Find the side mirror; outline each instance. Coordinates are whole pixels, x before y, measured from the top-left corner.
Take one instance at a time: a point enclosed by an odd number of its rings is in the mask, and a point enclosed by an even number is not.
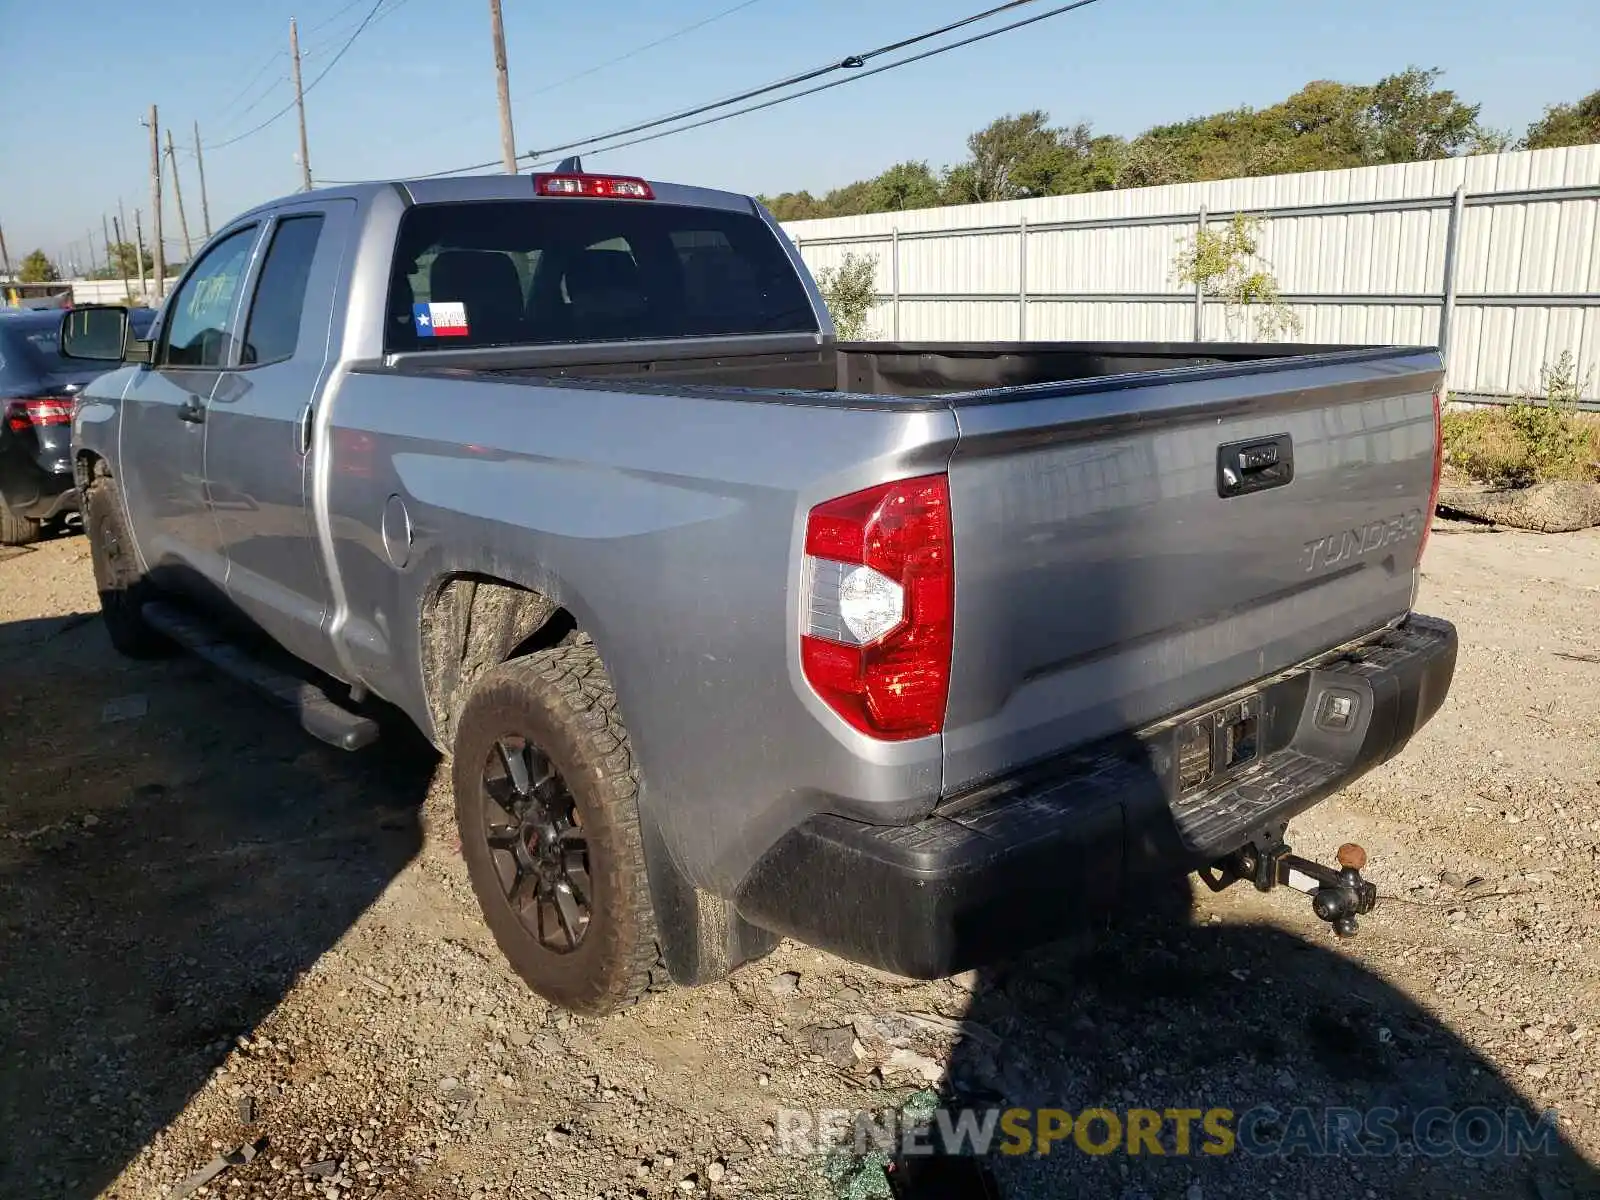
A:
[[[112,363],[127,361],[149,361],[146,344],[137,342],[130,348],[128,310],[121,306],[86,306],[69,310],[63,317],[60,334],[60,351],[65,358]]]

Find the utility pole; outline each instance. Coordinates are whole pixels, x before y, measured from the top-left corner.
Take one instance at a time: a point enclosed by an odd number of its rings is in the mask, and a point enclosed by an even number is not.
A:
[[[0,266],[3,266],[4,272],[8,279],[12,278],[12,268],[4,238],[3,227],[0,227]]]
[[[301,63],[295,18],[291,17],[290,24],[290,42],[292,65],[292,76],[299,122],[300,158],[302,169],[303,190],[310,191],[313,187],[309,156],[301,72]]]
[[[113,259],[114,254],[106,215],[102,213],[102,235],[106,250],[106,264],[108,276],[114,264]]]
[[[515,143],[510,105],[507,59],[504,37],[501,0],[489,0],[494,62],[496,77],[504,169],[507,174],[517,174]]]
[[[124,288],[125,296],[131,294],[131,289],[127,269],[126,258],[121,252],[124,236],[122,227],[117,218],[113,216],[112,223],[117,239],[118,251],[117,256]]]
[[[141,297],[148,297],[148,287],[144,260],[145,256],[144,243],[142,231],[142,211],[136,208],[135,213],[135,230],[136,234],[135,253],[140,286]]]
[[[186,263],[194,256],[181,194],[181,186],[172,133],[170,127],[167,131],[167,153],[171,167],[173,191],[180,221],[180,227],[184,242]]]
[[[209,240],[211,236],[211,227],[209,217],[208,199],[204,171],[201,139],[197,120],[194,125],[195,154],[199,178],[204,232],[205,239]]]
[[[97,258],[92,238],[92,230],[86,230],[86,239],[90,261],[90,274],[92,275],[98,271],[98,265]]]
[[[151,104],[149,119],[151,164],[151,198],[153,213],[154,295],[158,303],[164,297],[165,283],[165,256],[162,223],[162,188],[158,112],[157,105]]]

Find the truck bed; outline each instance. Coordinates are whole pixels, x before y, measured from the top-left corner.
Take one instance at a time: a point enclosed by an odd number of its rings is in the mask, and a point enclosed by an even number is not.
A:
[[[779,335],[730,339],[718,344],[679,341],[633,346],[615,344],[500,348],[393,355],[384,363],[363,368],[407,374],[495,377],[500,379],[652,381],[668,387],[748,388],[741,399],[798,402],[797,392],[812,392],[817,403],[852,405],[855,397],[939,398],[939,405],[968,405],[1009,398],[981,393],[1044,385],[1082,383],[1116,376],[1127,386],[1140,386],[1142,375],[1202,368],[1214,375],[1233,375],[1241,369],[1266,370],[1308,356],[1362,359],[1405,351],[1394,348],[1284,343],[1014,342],[857,342],[818,346],[814,338]]]
[[[1141,727],[1385,627],[1410,609],[1435,457],[1435,403],[1443,372],[1437,351],[1417,348],[1113,343],[775,345],[747,337],[719,354],[663,344],[648,356],[621,346],[432,352],[359,369],[424,376],[442,405],[464,415],[478,407],[470,395],[493,383],[531,388],[529,413],[566,411],[576,392],[592,392],[585,418],[607,428],[660,399],[654,426],[672,427],[674,473],[695,478],[706,456],[720,464],[702,486],[722,491],[730,454],[755,454],[753,436],[773,439],[764,455],[814,439],[825,409],[923,444],[922,458],[948,474],[955,549],[957,626],[941,785],[947,795],[1063,749]],[[1225,457],[1270,445],[1283,461],[1237,494],[1225,494]],[[527,436],[554,455],[553,427],[534,420]],[[812,484],[797,484],[790,503],[803,510]],[[507,412],[522,405],[484,394],[483,403]],[[791,531],[773,527],[760,537],[786,544]],[[770,403],[789,409],[793,417],[758,413]],[[659,430],[652,463],[668,452]]]

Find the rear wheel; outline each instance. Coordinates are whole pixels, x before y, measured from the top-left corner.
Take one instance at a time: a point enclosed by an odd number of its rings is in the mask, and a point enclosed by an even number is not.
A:
[[[81,504],[85,531],[89,540],[92,564],[105,626],[115,649],[129,658],[157,658],[172,651],[171,644],[143,621],[140,609],[150,590],[137,562],[125,522],[119,490],[109,475],[98,474],[84,491]]]
[[[458,720],[454,748],[453,783],[462,847],[474,891],[501,952],[530,988],[553,1003],[578,1012],[599,1015],[624,1007],[665,981],[643,855],[637,808],[637,781],[627,734],[617,713],[614,693],[594,645],[583,637],[504,664],[487,673],[476,685]]]
[[[37,541],[42,534],[42,521],[15,514],[0,500],[0,545],[13,546],[27,545]]]

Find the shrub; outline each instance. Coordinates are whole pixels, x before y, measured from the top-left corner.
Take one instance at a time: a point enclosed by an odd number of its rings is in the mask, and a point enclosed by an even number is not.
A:
[[[868,320],[876,299],[876,260],[874,256],[847,253],[839,267],[824,268],[816,274],[816,282],[835,325],[838,338],[842,341],[861,340],[869,336]]]
[[[1575,411],[1585,380],[1578,379],[1570,353],[1566,352],[1554,363],[1541,369],[1544,401],[1523,400],[1503,408],[1446,413],[1442,419],[1446,463],[1477,481],[1498,487],[1513,487],[1554,480],[1600,481],[1600,421]]]
[[[1269,262],[1258,253],[1263,221],[1259,218],[1236,214],[1226,225],[1199,228],[1192,239],[1180,240],[1178,253],[1173,265],[1179,283],[1199,287],[1207,298],[1222,301],[1230,339],[1237,339],[1253,312],[1255,337],[1271,341],[1276,335],[1298,336],[1302,329],[1299,317],[1283,299]]]

